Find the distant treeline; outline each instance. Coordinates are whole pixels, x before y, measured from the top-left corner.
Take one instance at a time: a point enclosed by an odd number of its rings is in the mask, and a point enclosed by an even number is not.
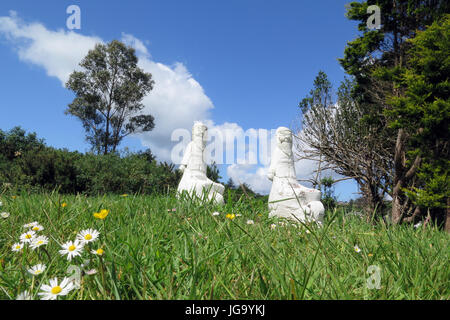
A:
[[[175,169],[174,165],[163,162],[158,163],[150,150],[143,151],[136,153],[125,153],[121,155],[114,153],[105,155],[90,153],[73,152],[66,149],[56,149],[46,145],[42,139],[38,139],[35,133],[26,133],[21,127],[16,127],[7,132],[0,130],[0,186],[39,191],[50,191],[58,189],[60,193],[82,193],[90,195],[108,193],[143,193],[147,194],[168,192],[174,192],[181,177],[181,172]]]
[[[0,189],[24,190],[33,192],[50,191],[56,190],[61,193],[70,194],[82,193],[89,195],[94,195],[110,193],[119,194],[165,194],[175,192],[182,175],[182,172],[175,168],[175,164],[164,162],[158,162],[150,150],[135,152],[108,153],[108,154],[82,153],[65,149],[58,149],[46,145],[43,139],[39,139],[35,133],[28,133],[20,127],[15,127],[9,131],[0,131]],[[252,191],[248,185],[236,186],[230,178],[226,187],[225,202],[237,201],[241,198],[250,197],[265,198]],[[217,165],[213,164],[207,167],[207,177],[216,182],[220,182],[221,177]]]

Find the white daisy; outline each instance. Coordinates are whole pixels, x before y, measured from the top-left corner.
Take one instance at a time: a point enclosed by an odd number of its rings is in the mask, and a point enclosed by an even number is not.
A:
[[[22,250],[24,245],[23,243],[16,243],[12,245],[12,251],[13,251],[17,252]]]
[[[48,242],[49,241],[47,237],[45,236],[38,236],[31,241],[30,246],[33,250],[43,245],[46,245]]]
[[[3,204],[0,200],[0,208]]]
[[[29,291],[26,290],[24,291],[17,296],[16,300],[32,300],[32,298],[29,292]]]
[[[27,232],[22,234],[20,237],[20,241],[24,243],[29,243],[33,240],[35,236],[35,232],[31,230]]]
[[[247,220],[247,222],[245,223],[250,224],[254,224],[254,221],[252,220]]]
[[[242,216],[242,214],[236,214],[236,217],[238,217]]]
[[[36,232],[41,231],[44,229],[42,225],[37,224],[33,226],[32,225],[31,230]]]
[[[99,233],[97,230],[93,229],[85,229],[87,230],[83,230],[78,233],[77,238],[82,244],[86,244],[87,243],[96,241],[99,235]]]
[[[355,245],[354,248],[355,252],[359,253],[361,250],[358,246],[359,245]]]
[[[75,256],[79,256],[81,255],[81,251],[83,248],[83,244],[79,242],[78,238],[77,240],[73,241],[75,242],[69,241],[62,245],[63,250],[59,250],[59,252],[62,256],[63,255],[67,254],[67,258],[69,261]]]
[[[23,227],[26,228],[31,228],[35,226],[35,225],[39,225],[39,223],[35,221],[24,225]]]
[[[273,231],[276,227],[276,224],[271,224],[270,227]]]
[[[213,212],[212,214],[213,216],[217,216],[221,214],[218,212]]]
[[[39,275],[45,271],[46,267],[46,266],[42,264],[38,264],[28,269],[28,272],[34,276]]]
[[[1,217],[6,219],[7,218],[10,216],[10,213],[6,212],[2,212],[1,214],[0,212]]]
[[[42,285],[41,290],[43,290],[37,294],[42,296],[41,300],[56,300],[58,296],[64,296],[68,294],[74,287],[73,286],[73,282],[70,281],[70,279],[65,277],[62,282],[58,285],[58,279],[56,278],[50,280],[50,285]]]

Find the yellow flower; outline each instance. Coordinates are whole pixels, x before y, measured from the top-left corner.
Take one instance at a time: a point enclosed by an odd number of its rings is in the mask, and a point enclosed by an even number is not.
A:
[[[14,195],[10,197],[13,199],[16,199],[18,197]]]
[[[127,194],[122,194],[121,197],[127,197],[129,195]]]
[[[233,220],[235,218],[235,214],[229,213],[230,214],[226,214],[226,218],[231,219],[229,220]]]
[[[109,213],[109,210],[103,209],[99,212],[97,212],[93,214],[95,218],[97,218],[103,220],[106,218]]]
[[[61,207],[65,208],[67,205],[67,203],[63,202],[61,205]]]
[[[371,253],[369,253],[368,256],[371,257],[374,255]]]
[[[96,255],[99,255],[100,256],[104,254],[104,250],[100,248],[96,250],[93,250],[90,252]]]

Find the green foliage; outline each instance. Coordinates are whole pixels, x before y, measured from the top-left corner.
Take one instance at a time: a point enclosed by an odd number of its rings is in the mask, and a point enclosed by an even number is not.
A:
[[[411,44],[407,40],[413,38],[418,30],[423,30],[434,21],[437,20],[450,11],[450,2],[443,0],[370,0],[359,2],[351,2],[347,14],[348,19],[360,22],[357,29],[362,32],[359,37],[347,43],[343,58],[338,60],[346,72],[354,77],[356,81],[353,96],[364,108],[366,114],[362,121],[379,125],[378,132],[386,131],[386,136],[393,135],[391,129],[387,126],[383,116],[383,112],[387,106],[386,98],[394,92],[399,93],[394,86],[393,82],[396,74],[396,68],[403,66],[407,61],[406,53]],[[376,5],[380,7],[381,21],[382,25],[380,30],[368,30],[366,23],[370,15],[367,11],[369,5]],[[390,76],[385,71],[383,77],[380,73],[380,68],[389,70]]]
[[[154,120],[153,116],[140,113],[145,106],[141,102],[145,95],[152,90],[154,82],[150,73],[146,73],[137,66],[138,59],[133,48],[125,46],[121,41],[114,40],[106,45],[97,44],[94,49],[89,51],[87,55],[81,62],[82,71],[74,71],[67,82],[66,87],[74,92],[76,96],[72,103],[67,108],[66,113],[75,116],[81,121],[86,132],[86,139],[92,146],[93,151],[104,154],[115,152],[122,139],[130,134],[151,131],[154,127]]]
[[[432,208],[447,209],[447,199],[450,198],[450,179],[448,170],[449,166],[447,161],[445,168],[427,163],[423,163],[419,169],[418,176],[423,185],[421,188],[413,187],[410,189],[405,189],[405,191],[412,201],[418,205],[425,208]]]
[[[324,108],[328,107],[332,102],[331,93],[332,95],[332,86],[325,72],[321,71],[320,70],[314,81],[312,90],[310,90],[309,96],[303,98],[299,104],[299,108],[301,109],[304,116],[307,116],[308,110],[313,110],[317,106]]]
[[[165,193],[174,191],[181,177],[181,173],[175,169],[173,164],[157,163],[150,150],[137,153],[126,153],[121,156],[117,154],[97,155],[91,153],[83,154],[76,152],[71,152],[65,149],[59,150],[47,146],[33,134],[26,135],[22,129],[16,128],[6,133],[0,131],[0,150],[3,150],[0,154],[0,184],[5,183],[10,184],[16,188],[51,191],[57,189],[62,193],[83,193],[93,195],[108,193],[115,193],[119,194],[126,193]],[[17,155],[16,150],[23,150]]]
[[[36,133],[28,133],[20,127],[15,127],[6,133],[0,129],[0,156],[5,160],[10,161],[20,156],[22,152],[29,150],[35,150],[44,147],[44,139],[38,139]]]
[[[7,132],[0,130],[0,182],[20,181],[20,185],[27,183],[26,178],[20,173],[19,160],[26,152],[38,152],[46,147],[43,140],[37,138],[36,133],[30,133],[26,134],[25,130],[19,127],[15,127]]]
[[[219,173],[219,170],[215,162],[211,163],[213,164],[207,166],[207,172],[206,174],[208,178],[215,182],[219,183],[219,180],[222,178]]]
[[[77,152],[70,152],[67,150],[57,150],[50,147],[46,147],[36,151],[26,151],[16,162],[20,181],[8,181],[18,185],[22,185],[30,187],[39,187],[45,190],[52,190],[58,187],[61,193],[73,193],[82,192],[84,188],[80,183],[78,177],[80,172],[76,166],[77,161],[81,159],[82,155]]]
[[[225,183],[225,188],[231,189],[235,189],[236,187],[233,180],[231,179],[233,178],[229,178],[226,184]]]
[[[359,21],[358,30],[362,32],[356,39],[348,43],[340,63],[347,72],[355,78],[355,85],[352,94],[354,98],[361,106],[364,116],[360,119],[361,124],[371,125],[375,134],[384,138],[384,148],[390,152],[392,166],[383,168],[391,178],[387,180],[387,188],[393,199],[392,218],[395,223],[401,222],[403,218],[417,211],[419,203],[431,205],[438,198],[445,201],[439,194],[433,201],[432,191],[439,185],[445,184],[440,175],[448,176],[448,163],[442,159],[448,159],[448,145],[441,144],[444,138],[448,140],[448,58],[449,54],[448,37],[443,31],[425,31],[431,25],[441,19],[450,12],[450,2],[443,0],[369,0],[360,2],[352,2],[347,13],[349,20]],[[366,25],[369,14],[366,9],[370,5],[376,5],[380,7],[382,29],[376,30],[369,30]],[[425,162],[432,166],[425,170]],[[419,161],[423,165],[417,169]],[[431,180],[426,182],[427,174]],[[428,184],[435,187],[427,189]]]
[[[320,184],[322,195],[322,196],[321,200],[327,210],[332,210],[336,207],[337,203],[337,200],[335,195],[334,194],[334,186],[335,180],[331,177],[325,177],[321,179]]]
[[[410,40],[412,46],[408,53],[410,61],[406,67],[401,69],[396,84],[406,92],[402,97],[392,97],[390,100],[392,108],[386,111],[392,127],[405,129],[410,137],[409,142],[409,159],[419,156],[422,160],[417,175],[419,181],[417,185],[404,190],[417,205],[428,208],[446,208],[448,199],[450,195],[450,145],[450,83],[449,79],[450,71],[450,14],[444,19],[434,23],[424,31],[419,32],[416,37]]]
[[[227,182],[224,186],[225,186],[224,198],[225,202],[229,204],[251,199],[257,199],[267,203],[268,199],[268,195],[263,196],[253,191],[248,184],[244,183],[237,185],[234,182],[232,178],[229,178]],[[233,210],[230,207],[229,210]]]
[[[82,182],[85,187],[85,191],[89,194],[119,193],[144,193],[148,194],[155,193],[163,193],[167,192],[169,188],[175,189],[181,175],[174,170],[174,166],[166,163],[157,164],[155,160],[148,162],[145,156],[141,155],[132,154],[122,157],[114,154],[102,155],[86,154],[82,160],[77,163],[77,167],[80,173],[78,177]]]

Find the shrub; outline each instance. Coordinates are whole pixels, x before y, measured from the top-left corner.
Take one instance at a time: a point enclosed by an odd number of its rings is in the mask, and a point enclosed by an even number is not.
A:
[[[38,140],[35,133],[26,135],[24,130],[17,127],[8,132],[0,131],[0,184],[7,183],[13,185],[15,189],[40,190],[50,191],[57,189],[62,193],[83,193],[91,195],[110,193],[143,193],[148,194],[174,192],[181,177],[181,172],[175,169],[173,164],[169,164],[165,162],[158,164],[150,150],[137,153],[126,152],[121,155],[117,154],[97,155],[90,153],[83,154],[78,152],[72,152],[65,149],[56,149],[45,145],[43,140]]]

